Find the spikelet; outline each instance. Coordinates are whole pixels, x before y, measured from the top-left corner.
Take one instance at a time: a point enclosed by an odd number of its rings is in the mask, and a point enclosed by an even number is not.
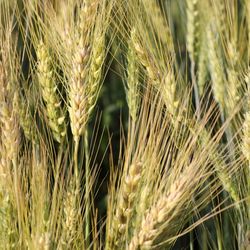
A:
[[[53,133],[54,139],[61,143],[66,134],[66,128],[65,113],[61,106],[61,99],[56,91],[58,91],[57,86],[55,82],[54,74],[52,66],[52,59],[47,48],[45,44],[41,41],[37,49],[37,53],[38,63],[37,67],[38,73],[38,79],[40,87],[42,92],[42,96],[46,104],[47,113],[49,125]]]
[[[126,234],[126,230],[132,229],[129,226],[129,221],[131,217],[133,210],[134,203],[139,182],[141,178],[142,164],[140,163],[130,164],[130,166],[127,174],[122,181],[121,186],[121,193],[119,197],[118,203],[116,207],[116,212],[114,221],[109,240],[111,245],[114,245],[110,249],[122,249],[122,240]]]
[[[136,60],[136,55],[134,50],[133,47],[130,42],[129,44],[127,58],[127,92],[126,90],[127,96],[127,101],[129,109],[129,112],[133,121],[136,121],[139,105],[140,101],[139,90],[139,67]]]
[[[186,0],[187,6],[187,49],[189,53],[191,61],[196,63],[199,52],[199,48],[200,44],[199,45],[200,37],[200,24],[199,17],[198,0]]]

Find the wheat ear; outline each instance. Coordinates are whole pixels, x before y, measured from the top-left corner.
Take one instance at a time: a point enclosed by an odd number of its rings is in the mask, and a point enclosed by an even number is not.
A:
[[[189,53],[191,61],[193,62],[197,61],[197,58],[199,53],[199,49],[200,43],[199,45],[200,37],[200,24],[199,17],[198,0],[186,0],[187,6],[187,49]]]
[[[69,92],[69,101],[70,105],[69,110],[71,126],[72,133],[76,142],[80,139],[79,138],[83,133],[88,119],[89,109],[88,101],[88,97],[86,87],[91,94],[94,88],[93,86],[87,86],[88,75],[89,71],[91,45],[90,47],[90,38],[92,33],[93,27],[93,23],[97,9],[98,3],[96,0],[91,3],[90,1],[84,1],[81,10],[78,26],[79,34],[77,42],[75,48],[73,59],[73,67],[71,77]],[[95,72],[96,69],[94,65],[98,59],[94,58],[91,68],[91,72]],[[100,47],[93,52],[98,54],[100,48]],[[96,77],[92,75],[91,80]]]
[[[11,89],[9,80],[7,77],[7,71],[4,66],[2,61],[0,61],[0,119],[1,137],[1,141],[4,151],[5,152],[1,152],[2,158],[2,163],[10,161],[16,161],[18,155],[19,139],[19,127],[16,116],[13,109],[13,104],[11,101],[11,96],[10,89]],[[6,158],[4,162],[3,157]]]
[[[250,2],[247,0],[245,0],[245,12],[247,23],[248,40],[248,55],[250,55]]]
[[[79,199],[78,199],[80,194],[79,190],[72,177],[69,184],[68,189],[65,194],[63,204],[63,225],[62,223],[63,231],[62,236],[60,240],[60,244],[63,246],[67,246],[71,245],[76,238],[75,232],[77,232],[77,228],[79,221],[80,216]]]
[[[231,114],[234,110],[238,103],[240,99],[240,90],[239,92],[240,83],[239,74],[240,76],[239,58],[239,54],[237,44],[237,38],[235,34],[230,39],[227,44],[228,52],[228,56],[227,60],[228,62],[227,73],[228,79],[227,96],[227,100],[225,104],[227,109],[228,114]]]
[[[209,61],[210,71],[212,79],[212,86],[215,99],[220,105],[222,109],[222,111],[225,107],[225,76],[223,66],[223,62],[220,55],[219,54],[218,41],[216,40],[214,31],[211,26],[210,24],[207,29],[208,52],[208,57]]]
[[[135,233],[130,242],[128,248],[130,250],[149,249],[153,249],[154,243],[158,236],[163,233],[166,235],[172,231],[173,227],[171,227],[173,222],[188,205],[187,200],[191,198],[191,193],[189,197],[184,197],[184,193],[188,191],[185,189],[192,190],[193,184],[191,188],[189,181],[191,181],[190,177],[190,173],[182,173],[180,177],[172,183],[166,195],[162,195],[155,204],[148,210],[144,216],[140,226],[139,231],[135,232]],[[194,178],[192,182],[197,184]]]
[[[87,92],[88,99],[87,97],[88,105],[88,116],[91,114],[94,108],[95,104],[96,103],[100,88],[100,81],[101,79],[104,60],[105,54],[105,48],[104,39],[105,37],[103,33],[97,31],[94,37],[94,41],[95,41],[92,46],[92,59],[90,63],[89,82]]]
[[[118,203],[116,207],[115,217],[114,222],[112,225],[111,233],[109,241],[112,247],[109,249],[121,249],[124,243],[123,238],[125,237],[126,231],[130,229],[129,226],[129,221],[131,217],[132,213],[137,190],[139,182],[141,178],[142,164],[140,163],[134,163],[136,164],[131,164],[128,170],[128,174],[123,178],[120,189],[121,189],[121,193],[118,199]]]
[[[61,143],[66,134],[66,128],[65,113],[61,106],[61,99],[57,92],[58,90],[55,80],[54,73],[52,66],[52,59],[50,53],[47,48],[45,44],[41,41],[37,49],[37,55],[38,63],[37,67],[38,73],[38,78],[39,84],[41,88],[43,98],[46,104],[47,114],[50,127],[53,133],[54,139]]]
[[[243,136],[242,147],[242,151],[248,162],[247,163],[248,165],[246,169],[247,185],[247,190],[246,195],[248,198],[247,202],[246,200],[248,210],[247,211],[249,221],[250,219],[250,112],[248,111],[245,115],[245,120],[243,126]],[[250,228],[248,228],[249,229],[250,231]]]
[[[20,125],[23,130],[24,134],[27,139],[36,143],[38,142],[38,138],[34,123],[34,119],[32,115],[28,105],[26,105],[24,98],[17,92],[15,92],[14,97],[14,110],[18,118]]]
[[[174,45],[172,36],[171,31],[167,22],[167,20],[163,13],[159,4],[159,2],[150,0],[145,0],[141,2],[143,2],[145,9],[145,10],[152,21],[153,27],[156,31],[157,36],[160,38],[161,42],[163,45],[169,52],[174,53]]]
[[[88,48],[80,48],[76,53],[74,58],[73,67],[73,72],[72,79],[69,92],[70,104],[69,112],[70,116],[71,126],[72,133],[76,142],[81,135],[82,135],[87,121],[86,100],[87,98],[85,94],[84,86],[83,84],[86,77],[87,73],[86,65],[89,59],[89,52]]]
[[[215,1],[213,0],[214,2],[214,6],[216,14],[216,20],[215,18],[216,23],[221,35],[225,35],[225,34],[227,27],[227,14],[226,5],[226,1],[222,0]]]
[[[159,82],[159,71],[154,63],[145,50],[141,44],[141,43],[137,34],[137,32],[135,28],[134,27],[131,31],[131,42],[133,47],[140,62],[145,68],[146,70],[151,83],[154,83],[152,84]]]
[[[157,90],[161,92],[163,100],[164,100],[166,107],[167,105],[168,111],[172,114],[174,114],[178,105],[178,102],[175,97],[176,87],[175,77],[172,68],[168,69],[168,72],[163,74],[157,67],[153,60],[148,54],[147,52],[142,45],[137,35],[136,30],[134,27],[131,32],[131,41],[137,57],[141,64],[145,67],[147,74],[149,83],[153,85]]]
[[[207,47],[207,39],[205,35],[203,35],[201,39],[202,39],[200,48],[199,59],[198,63],[197,82],[200,94],[201,96],[204,92],[204,91],[206,80],[208,73],[208,64]]]
[[[217,175],[224,189],[224,190],[228,192],[230,196],[236,203],[240,201],[238,190],[232,179],[225,162],[219,154],[217,148],[215,148],[213,154],[212,152],[209,156],[210,160],[214,165]],[[200,140],[201,144],[205,146],[209,144],[210,143],[212,139],[210,135],[206,129],[205,129],[201,132],[200,136]]]
[[[127,92],[126,90],[127,96],[127,101],[129,109],[130,114],[133,121],[136,121],[138,110],[140,100],[139,91],[139,67],[137,63],[135,51],[130,41],[128,49],[127,58]]]

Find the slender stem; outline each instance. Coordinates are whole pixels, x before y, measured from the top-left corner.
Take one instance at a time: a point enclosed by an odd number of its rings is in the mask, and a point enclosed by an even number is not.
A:
[[[17,161],[18,160],[14,159],[12,160],[12,164],[14,172],[14,177],[13,175],[14,183],[14,188],[16,201],[17,207],[18,223],[18,227],[20,231],[20,235],[21,233],[21,227],[22,229],[21,220],[22,222],[21,217],[21,212],[20,199],[20,195],[18,185],[18,178],[17,165]]]
[[[202,231],[202,250],[208,250],[207,237],[207,233],[205,228],[203,228]]]
[[[194,250],[194,234],[193,229],[190,233],[190,242],[189,246],[190,250]]]
[[[78,156],[79,142],[80,138],[79,137],[75,140],[74,151],[74,173],[76,180],[76,185],[78,182],[79,175],[78,162]]]
[[[87,250],[90,244],[90,204],[90,196],[89,198],[90,193],[89,180],[90,171],[89,154],[88,132],[88,130],[86,129],[84,137],[85,159],[85,207],[85,234],[86,246]]]

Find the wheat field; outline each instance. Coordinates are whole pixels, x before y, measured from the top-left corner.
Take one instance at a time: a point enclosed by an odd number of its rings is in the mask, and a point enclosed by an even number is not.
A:
[[[77,249],[110,250],[152,250],[156,249],[193,250],[250,250],[250,0],[26,0],[0,0],[0,249],[57,250]]]

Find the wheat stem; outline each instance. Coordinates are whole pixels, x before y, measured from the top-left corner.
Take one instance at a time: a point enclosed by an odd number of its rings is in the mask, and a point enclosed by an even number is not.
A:
[[[87,250],[89,248],[90,244],[90,234],[91,230],[90,225],[91,227],[90,214],[90,208],[91,204],[90,197],[90,168],[89,149],[88,134],[88,130],[86,129],[84,136],[84,141],[85,159],[85,238]]]

